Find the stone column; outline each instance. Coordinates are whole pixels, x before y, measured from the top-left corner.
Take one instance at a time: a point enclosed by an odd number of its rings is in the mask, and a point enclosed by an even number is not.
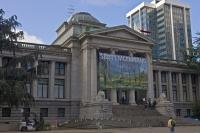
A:
[[[111,89],[111,101],[113,105],[118,105],[117,100],[117,90],[115,89]]]
[[[2,63],[2,57],[0,55],[0,66],[1,68],[3,64]]]
[[[161,72],[162,71],[158,70],[158,85],[159,93],[159,97],[162,93],[162,87],[161,76]]]
[[[133,89],[132,88],[129,92],[129,104],[132,105],[136,105],[135,98],[135,90]]]
[[[189,89],[188,87],[189,91],[189,101],[193,101],[193,92],[192,85],[191,74],[188,74],[188,82],[189,80],[188,85]]]
[[[70,72],[71,70],[71,66],[70,62],[67,62],[66,66],[64,67],[66,68],[65,73],[66,71],[65,76],[65,84],[66,82],[65,87],[65,97],[66,99],[70,99],[70,80],[71,76]]]
[[[55,78],[54,80],[55,76],[55,61],[51,61],[50,64],[50,65],[49,69],[50,67],[49,71],[50,69],[49,74],[49,86],[48,95],[50,99],[56,98],[54,97],[58,94],[54,94],[55,90],[54,92],[54,84]]]
[[[179,87],[179,98],[182,103],[183,101],[183,91],[182,78],[182,74],[180,72],[178,75],[179,79],[178,77],[179,81],[178,85]]]
[[[32,84],[32,94],[34,98],[37,98],[37,83],[38,85],[37,79],[33,79]]]
[[[168,95],[169,93],[169,97],[168,97],[171,102],[173,102],[173,96],[172,83],[172,76],[171,72],[168,72],[169,81],[168,84],[168,93],[169,91]]]
[[[148,84],[147,97],[153,99],[154,97],[153,81],[153,76],[152,61],[152,57],[150,53],[146,53],[146,57],[148,66]]]
[[[80,69],[81,61],[80,48],[78,42],[75,42],[75,41],[71,44],[73,45],[71,49],[72,54],[71,65],[71,91],[70,89],[71,94],[70,94],[72,102],[73,101],[79,101],[80,99],[82,89],[81,88],[81,75],[80,77],[81,73]],[[84,78],[86,78],[85,76]]]
[[[111,101],[113,105],[118,105],[117,100],[117,89],[115,88],[116,89],[111,89]],[[114,54],[115,54],[115,49],[111,49],[111,53]]]
[[[82,100],[85,104],[86,103],[90,102],[91,96],[91,81],[92,83],[91,78],[91,53],[90,48],[86,47],[87,48],[83,49],[83,59],[82,78],[83,81],[82,82],[83,89],[82,90]]]
[[[37,93],[38,85],[38,80],[37,79],[33,79],[32,84],[32,94],[34,98],[37,98],[38,97]],[[37,71],[38,63],[37,59],[34,63],[34,67],[36,68],[36,77],[37,75]]]
[[[91,100],[93,100],[97,95],[97,58],[96,53],[97,55],[96,50],[97,49],[93,48],[91,50],[91,89],[90,87],[91,91]]]

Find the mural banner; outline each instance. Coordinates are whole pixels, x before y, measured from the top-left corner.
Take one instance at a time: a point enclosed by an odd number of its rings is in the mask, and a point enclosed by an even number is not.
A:
[[[103,53],[99,52],[98,59],[98,66],[99,70],[98,71],[99,77],[99,81],[100,89],[110,89],[114,88],[121,89],[119,88],[126,89],[146,89],[147,87],[147,68],[148,66],[146,58],[142,57],[134,57],[122,55],[118,55],[112,54]]]

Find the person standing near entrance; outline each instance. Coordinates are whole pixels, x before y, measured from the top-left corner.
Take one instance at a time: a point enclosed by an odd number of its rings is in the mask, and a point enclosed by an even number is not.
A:
[[[170,129],[170,133],[175,133],[175,126],[176,122],[175,121],[171,116],[168,121],[168,128]]]

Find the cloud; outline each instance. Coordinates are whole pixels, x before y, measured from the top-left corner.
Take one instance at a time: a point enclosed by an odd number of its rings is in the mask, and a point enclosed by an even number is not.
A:
[[[125,0],[81,0],[82,3],[86,3],[94,5],[101,6],[114,5],[118,5]]]
[[[35,43],[44,44],[44,41],[40,38],[34,35],[30,34],[27,32],[23,30],[24,36],[24,38],[23,39],[19,39],[18,41],[23,42]],[[18,28],[16,31],[20,31]]]

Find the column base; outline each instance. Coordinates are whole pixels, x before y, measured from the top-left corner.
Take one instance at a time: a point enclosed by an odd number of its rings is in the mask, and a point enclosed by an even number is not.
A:
[[[134,106],[138,104],[135,103],[129,103],[129,105]]]
[[[113,102],[112,105],[119,105],[119,103],[115,102]]]

